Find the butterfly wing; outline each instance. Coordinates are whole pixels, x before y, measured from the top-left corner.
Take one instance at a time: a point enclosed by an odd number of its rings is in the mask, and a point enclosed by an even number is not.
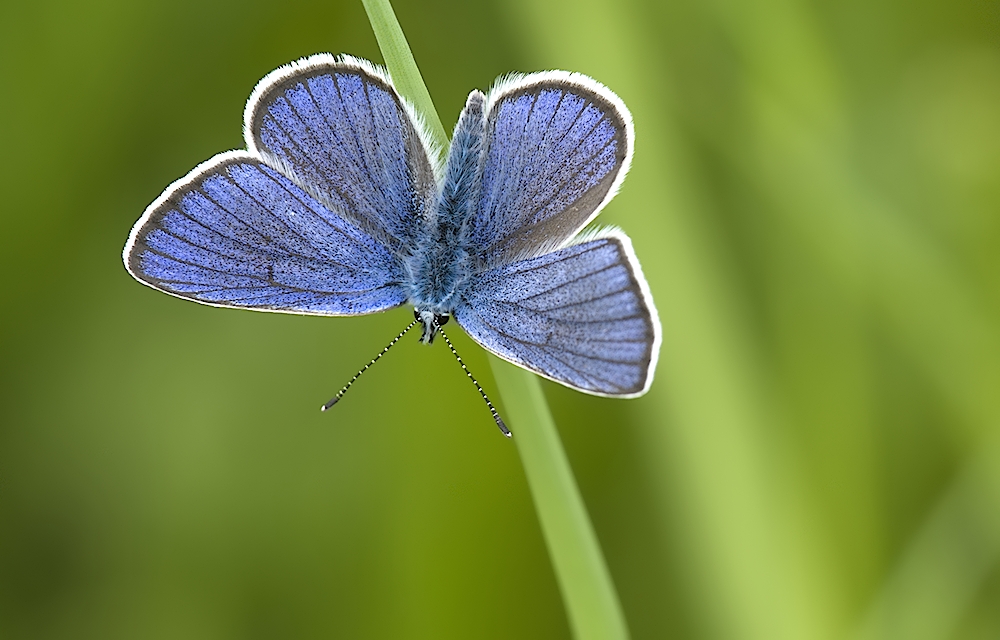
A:
[[[468,228],[479,271],[454,316],[476,341],[498,356],[572,388],[598,395],[629,397],[644,394],[651,384],[660,342],[660,324],[647,286],[627,236],[613,230],[579,239],[566,246],[615,194],[630,165],[634,136],[630,114],[617,95],[588,77],[560,71],[503,79],[486,98],[480,193]]]
[[[371,313],[403,304],[407,296],[401,287],[402,276],[399,258],[388,248],[330,210],[281,173],[248,152],[228,152],[212,158],[169,187],[145,212],[133,229],[123,255],[127,269],[138,281],[176,296],[211,305],[321,315],[345,315]]]
[[[412,236],[436,194],[435,171],[421,127],[383,72],[364,60],[320,54],[277,69],[260,81],[247,103],[243,130],[250,151],[220,154],[168,188],[135,225],[123,255],[128,269],[139,281],[178,296],[213,305],[324,315],[362,314],[383,310],[404,303],[402,263],[411,246]]]
[[[471,245],[478,249],[477,261],[487,268],[542,254],[564,245],[588,223],[613,196],[625,176],[631,160],[634,136],[630,114],[620,99],[604,86],[581,74],[553,71],[503,79],[487,94],[485,106],[485,127],[479,201],[470,222]]]
[[[567,386],[596,395],[630,397],[644,394],[651,384],[660,342],[660,326],[653,302],[627,236],[616,231],[606,231],[581,242],[541,256],[496,267],[477,276],[465,300],[455,311],[456,320],[479,344],[500,357]]]
[[[272,167],[280,170],[325,206],[347,218],[378,241],[399,252],[409,252],[423,216],[431,208],[437,191],[431,141],[411,107],[400,98],[386,74],[368,62],[347,56],[336,58],[323,53],[281,68],[265,77],[258,85],[247,104],[245,116],[245,135],[249,149]]]

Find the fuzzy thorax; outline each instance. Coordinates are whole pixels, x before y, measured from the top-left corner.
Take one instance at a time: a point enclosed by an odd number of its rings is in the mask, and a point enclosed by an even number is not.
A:
[[[410,300],[424,325],[425,337],[433,338],[434,330],[429,323],[435,315],[447,315],[453,311],[464,294],[471,280],[473,260],[468,246],[467,221],[473,212],[479,196],[478,187],[484,124],[483,105],[484,95],[478,91],[472,91],[456,126],[448,157],[444,179],[434,211],[426,218],[424,232],[416,250],[406,263],[410,286]],[[426,315],[426,323],[420,314]]]

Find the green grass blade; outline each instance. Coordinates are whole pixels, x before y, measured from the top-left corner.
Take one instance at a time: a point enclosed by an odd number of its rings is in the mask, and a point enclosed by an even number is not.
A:
[[[398,21],[388,0],[362,0],[384,60],[396,88],[402,96],[409,100],[423,117],[431,133],[443,152],[447,149],[449,139],[420,73]]]
[[[521,45],[530,48],[533,67],[571,68],[594,76],[620,95],[633,113],[637,133],[635,162],[622,191],[601,216],[605,222],[620,223],[633,240],[665,326],[656,382],[648,396],[635,403],[635,427],[658,527],[680,561],[659,570],[674,571],[686,598],[695,631],[684,636],[753,640],[829,639],[812,613],[815,589],[809,582],[806,546],[791,527],[785,465],[769,437],[772,412],[762,388],[763,369],[746,330],[738,294],[729,273],[724,246],[708,221],[713,215],[674,112],[670,70],[654,43],[663,36],[646,3],[598,0],[545,2],[512,1],[510,22],[524,31]],[[600,48],[582,34],[600,33]]]
[[[491,356],[491,364],[522,461],[574,635],[579,640],[615,640],[628,638],[626,623],[609,573],[553,421],[538,379],[532,374]],[[363,0],[386,65],[396,87],[405,98],[411,101],[424,118],[441,149],[447,149],[448,138],[388,0]]]
[[[490,359],[496,382],[503,395],[529,485],[575,637],[581,639],[621,639],[629,637],[614,587],[549,410],[538,378],[532,374],[491,355]]]

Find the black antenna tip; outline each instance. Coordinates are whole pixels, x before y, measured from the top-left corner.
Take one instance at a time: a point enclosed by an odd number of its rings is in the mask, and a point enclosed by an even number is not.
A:
[[[434,327],[440,333],[462,369],[475,386],[489,409],[498,427],[507,439],[513,436],[506,426],[481,386],[467,367],[450,340],[447,335],[441,327],[447,320],[448,316],[435,316],[433,321]],[[439,321],[439,317],[443,317],[444,322]]]
[[[341,396],[336,396],[326,403],[321,407],[321,411],[325,412],[334,406],[339,400]]]
[[[505,437],[509,438],[513,437],[511,431],[507,428],[505,424],[502,420],[499,415],[494,415],[495,420],[499,428]]]

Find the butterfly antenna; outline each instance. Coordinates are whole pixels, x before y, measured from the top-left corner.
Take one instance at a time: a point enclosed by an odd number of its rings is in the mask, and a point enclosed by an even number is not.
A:
[[[327,411],[332,407],[341,399],[356,380],[367,370],[373,365],[387,352],[411,329],[419,322],[415,319],[402,331],[377,355],[358,372],[337,394],[321,407],[321,411]]]
[[[480,385],[457,352],[457,351],[439,324],[435,321],[435,325],[438,331],[444,339],[447,345],[468,377],[474,384],[486,403],[497,425],[501,431],[509,439],[512,435],[510,431],[506,426],[485,392]]]

